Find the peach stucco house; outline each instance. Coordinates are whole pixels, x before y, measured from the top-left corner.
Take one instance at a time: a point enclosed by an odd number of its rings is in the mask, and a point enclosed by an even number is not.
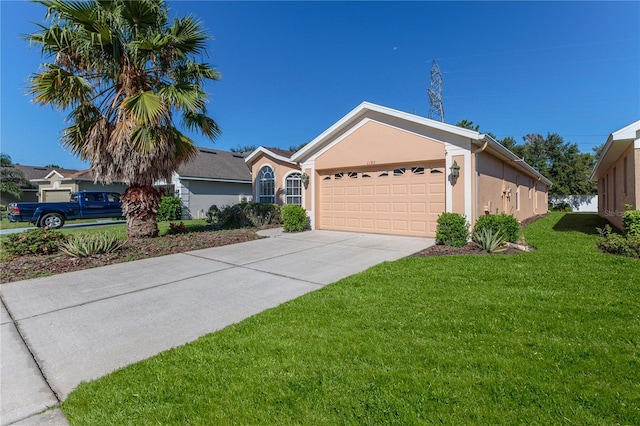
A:
[[[354,109],[295,154],[259,147],[245,159],[252,172],[254,200],[261,202],[292,203],[300,204],[307,210],[312,228],[429,237],[435,237],[438,216],[444,212],[457,212],[465,215],[471,224],[482,214],[508,212],[520,220],[547,212],[548,190],[551,182],[489,136],[484,134],[366,102]]]
[[[608,219],[612,224],[621,229],[623,228],[622,217],[626,205],[630,205],[632,209],[640,209],[640,120],[631,124],[609,135],[599,159],[591,175],[591,180],[598,183],[598,211],[599,215]]]

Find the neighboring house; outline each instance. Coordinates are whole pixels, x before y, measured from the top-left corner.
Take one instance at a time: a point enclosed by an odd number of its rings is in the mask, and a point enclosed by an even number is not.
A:
[[[548,211],[548,188],[551,182],[489,136],[481,133],[365,102],[349,113],[304,147],[294,154],[261,147],[251,153],[246,160],[252,170],[255,201],[300,204],[307,210],[313,228],[430,237],[435,237],[438,216],[444,212],[456,212],[465,215],[472,225],[481,214],[506,212],[521,220]]]
[[[199,152],[194,160],[181,166],[176,174],[174,173],[172,180],[166,191],[167,195],[174,194],[181,198],[185,211],[185,216],[193,218],[203,218],[211,206],[215,205],[219,207],[252,200],[252,183],[251,174],[245,162],[245,155],[231,152],[204,148],[199,148]]]
[[[606,142],[599,159],[591,175],[591,180],[598,183],[598,214],[608,219],[612,224],[621,229],[623,228],[622,217],[627,205],[631,205],[631,209],[640,209],[640,120],[610,134]]]
[[[181,166],[173,176],[171,182],[158,182],[157,186],[164,190],[164,194],[179,196],[182,200],[185,218],[205,217],[207,211],[213,205],[219,206],[231,205],[244,201],[252,201],[252,184],[251,173],[244,160],[246,155],[204,148],[199,148],[198,154],[192,161]],[[115,183],[111,185],[94,184],[94,177],[90,170],[76,170],[16,165],[35,186],[31,188],[23,188],[24,195],[20,201],[31,202],[45,202],[68,201],[70,192],[98,190],[122,193],[127,189],[128,183]],[[8,204],[19,200],[7,200]]]
[[[94,183],[94,174],[89,170],[70,170],[54,168],[43,178],[30,180],[38,185],[39,202],[54,202],[69,201],[71,192],[88,191],[104,191],[121,193],[126,189],[128,185],[122,182],[114,182],[113,184],[105,185],[98,183]]]

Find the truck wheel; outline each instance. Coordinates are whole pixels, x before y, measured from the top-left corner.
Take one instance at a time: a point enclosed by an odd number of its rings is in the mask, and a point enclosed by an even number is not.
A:
[[[64,224],[65,220],[63,216],[57,213],[49,213],[44,215],[40,221],[40,227],[48,227],[52,229],[56,229],[61,228]]]

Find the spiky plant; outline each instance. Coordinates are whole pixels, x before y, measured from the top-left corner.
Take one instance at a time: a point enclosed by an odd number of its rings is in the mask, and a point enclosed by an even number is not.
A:
[[[59,245],[59,250],[68,256],[77,258],[93,256],[99,254],[113,253],[123,247],[124,242],[114,235],[106,234],[91,234],[85,235],[81,234],[81,235],[74,236]]]
[[[121,198],[130,238],[158,236],[156,218],[161,196],[152,185],[159,180],[170,180],[173,172],[196,155],[197,148],[194,142],[178,130],[175,119],[179,117],[183,126],[215,140],[220,131],[215,121],[206,114],[207,97],[203,85],[207,80],[219,80],[219,73],[212,67],[196,60],[203,54],[209,37],[195,17],[189,16],[168,21],[168,8],[163,0],[74,0],[35,0],[48,8],[45,21],[38,31],[25,37],[32,45],[39,46],[46,60],[41,71],[30,76],[30,91],[36,103],[53,107],[69,113],[67,126],[62,133],[62,144],[81,159],[89,161],[97,181],[108,183],[117,180],[128,181],[130,185]]]
[[[495,231],[490,228],[483,228],[473,233],[473,240],[476,245],[488,253],[504,252],[507,248],[507,240],[503,233],[499,231]]]

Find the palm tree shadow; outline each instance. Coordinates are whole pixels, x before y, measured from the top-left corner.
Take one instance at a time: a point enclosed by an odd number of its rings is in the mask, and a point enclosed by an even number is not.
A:
[[[609,221],[599,216],[595,213],[566,213],[553,227],[554,231],[565,232],[579,232],[590,235],[598,235],[597,228],[603,228],[605,225],[610,224]]]

